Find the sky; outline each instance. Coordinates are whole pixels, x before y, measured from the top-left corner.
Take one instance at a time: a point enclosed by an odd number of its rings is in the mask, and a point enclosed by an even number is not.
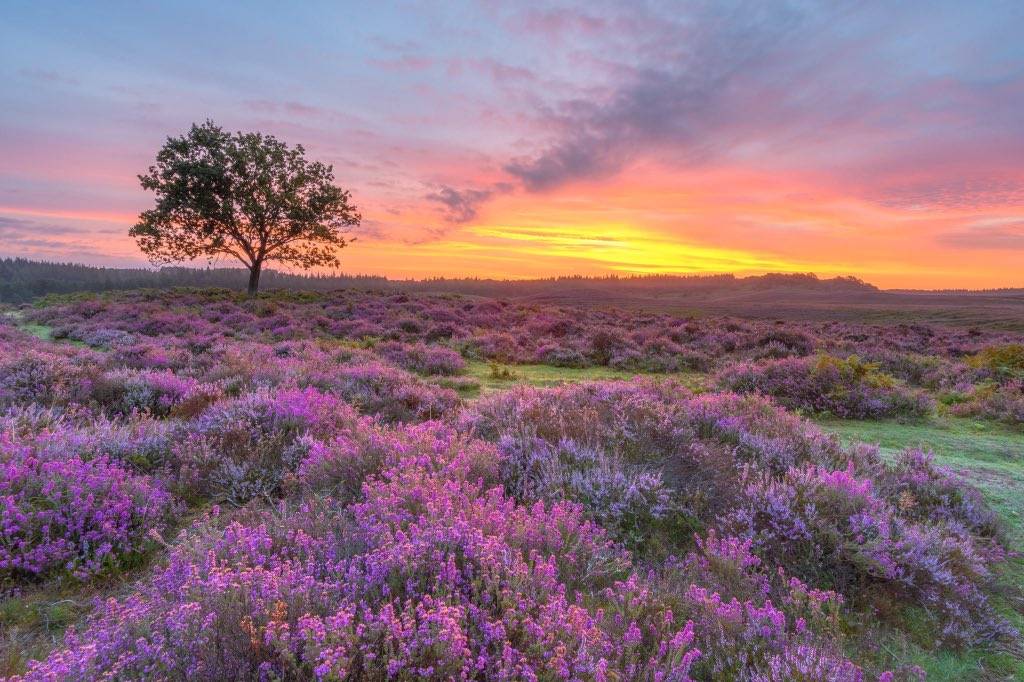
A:
[[[0,255],[120,266],[146,264],[127,230],[155,200],[137,182],[167,138],[209,118],[227,129],[270,133],[334,167],[337,183],[350,190],[365,219],[341,257],[344,272],[404,278],[470,276],[508,278],[585,274],[816,272],[819,276],[856,275],[883,287],[1024,287],[1024,2],[988,0],[827,1],[534,2],[50,2],[5,0],[0,32]]]

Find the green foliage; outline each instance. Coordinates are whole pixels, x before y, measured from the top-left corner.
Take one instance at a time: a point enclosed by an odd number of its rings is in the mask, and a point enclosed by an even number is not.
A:
[[[880,371],[878,363],[864,361],[854,354],[845,359],[829,355],[823,354],[818,356],[812,369],[812,373],[821,376],[835,371],[844,382],[850,384],[865,384],[877,388],[889,388],[895,385],[894,378]]]
[[[967,360],[968,364],[977,368],[990,370],[1002,376],[1024,376],[1024,344],[1018,343],[987,346]]]
[[[489,378],[500,381],[508,381],[515,380],[517,376],[508,366],[497,363],[490,363],[489,367],[490,369]]]

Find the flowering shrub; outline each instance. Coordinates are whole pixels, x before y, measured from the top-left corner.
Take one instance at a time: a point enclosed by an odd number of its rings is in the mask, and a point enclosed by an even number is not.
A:
[[[328,441],[311,441],[306,456],[297,470],[297,483],[302,491],[329,492],[335,499],[354,500],[361,497],[364,482],[370,477],[398,464],[402,460],[417,462],[431,461],[450,462],[458,461],[464,468],[462,473],[469,480],[493,484],[499,481],[498,470],[500,455],[490,443],[468,438],[440,422],[428,422],[400,429],[389,429],[364,421],[357,427]]]
[[[861,599],[871,599],[873,594],[884,601],[896,598],[926,605],[942,613],[942,636],[951,641],[966,644],[1017,636],[1012,627],[991,611],[982,588],[990,578],[987,558],[969,535],[957,533],[955,528],[913,523],[899,517],[886,502],[875,494],[871,479],[857,479],[850,470],[830,471],[811,466],[790,469],[782,480],[761,476],[747,483],[745,504],[733,513],[725,526],[751,541],[756,553],[804,580]]]
[[[938,519],[963,529],[973,535],[982,538],[1000,538],[1001,528],[997,515],[985,502],[978,490],[970,486],[946,468],[936,464],[932,455],[919,449],[909,449],[900,453],[895,465],[881,481],[887,498],[895,501],[897,509],[902,516],[922,523]]]
[[[861,680],[880,672],[848,658],[876,622],[899,628],[915,609],[914,638],[934,632],[946,645],[1010,645],[1017,635],[990,605],[994,568],[1008,556],[1004,532],[979,493],[917,449],[884,460],[873,446],[847,446],[779,405],[852,416],[912,416],[928,412],[929,401],[897,380],[964,398],[952,411],[980,410],[986,390],[1012,396],[1016,381],[982,350],[1016,342],[1012,335],[925,327],[691,319],[645,313],[575,310],[460,297],[345,291],[328,294],[275,294],[252,301],[227,292],[153,291],[74,299],[25,312],[25,317],[101,351],[49,343],[0,324],[0,582],[17,588],[69,572],[83,579],[128,564],[153,546],[162,554],[122,596],[99,605],[46,660],[31,664],[27,679],[316,679]],[[735,379],[737,393],[695,393],[673,378],[645,378],[539,388],[518,386],[463,403],[454,391],[481,388],[465,371],[462,357],[660,372],[717,369],[722,386]],[[171,494],[200,509],[224,500],[236,509],[202,517],[169,543],[160,538],[178,507]],[[492,379],[521,379],[524,372],[495,364]]]
[[[671,494],[663,482],[660,473],[623,462],[608,451],[565,440],[552,445],[541,439],[516,439],[506,436],[501,440],[502,472],[505,488],[518,499],[527,501],[540,500],[550,501],[567,500],[580,503],[590,517],[620,540],[631,546],[639,546],[648,538],[650,530],[672,512]]]
[[[480,399],[462,419],[462,428],[499,444],[506,483],[517,496],[577,499],[616,533],[624,530],[616,524],[628,519],[623,538],[642,548],[661,541],[656,517],[636,513],[639,509],[694,516],[697,526],[717,528],[752,541],[755,552],[772,565],[816,587],[829,587],[865,603],[928,603],[938,614],[944,638],[961,643],[1013,637],[1011,629],[988,606],[984,591],[990,580],[989,564],[1001,558],[992,514],[974,493],[911,452],[891,469],[882,463],[874,449],[863,447],[844,448],[812,426],[756,397],[724,394],[689,395],[675,383],[642,381],[576,385],[550,389],[515,389]],[[638,480],[625,487],[638,497],[656,490],[634,509],[620,504],[603,513],[575,482],[604,477],[602,464],[610,461],[619,481],[629,478],[632,465],[658,466],[662,476],[648,492]]]
[[[115,414],[130,414],[134,412],[145,412],[155,416],[164,417],[171,415],[186,417],[194,416],[221,397],[221,390],[216,386],[202,383],[192,377],[184,377],[168,370],[158,371],[121,371],[106,374],[96,385],[93,391],[93,397]]]
[[[968,363],[972,366],[989,370],[998,376],[1006,378],[1024,378],[1024,343],[1009,343],[984,347],[968,359]]]
[[[650,359],[650,366],[673,361],[680,350],[693,355],[682,363],[692,367],[696,357],[706,360],[805,356],[817,351],[874,358],[885,353],[916,353],[953,358],[973,354],[986,347],[1021,343],[1014,335],[918,325],[869,325],[828,322],[741,322],[725,319],[686,320],[668,315],[592,310],[581,316],[578,310],[547,306],[501,303],[450,295],[402,294],[349,290],[329,293],[297,296],[280,292],[254,303],[229,292],[124,292],[108,295],[101,301],[85,297],[27,312],[31,321],[67,329],[73,338],[89,342],[89,334],[109,335],[113,329],[138,336],[169,338],[173,335],[262,341],[319,336],[357,340],[371,338],[414,343],[449,339],[464,344],[472,356],[506,362],[532,362],[541,346],[580,351],[591,364],[607,364],[612,357],[631,348],[661,355]]]
[[[445,347],[421,343],[411,344],[404,344],[392,341],[381,344],[375,347],[375,351],[384,358],[404,369],[426,375],[457,375],[465,370],[465,362],[457,352]]]
[[[175,488],[185,495],[199,495],[237,504],[256,498],[269,498],[278,494],[286,477],[293,473],[308,453],[314,438],[332,436],[358,427],[360,423],[353,409],[333,396],[322,394],[312,389],[254,393],[212,406],[188,426],[188,437],[181,440],[173,447],[170,473],[175,479]]]
[[[725,389],[744,393],[753,392],[774,397],[787,408],[857,419],[872,419],[886,417],[918,417],[926,415],[932,408],[932,401],[922,393],[914,392],[898,384],[890,377],[878,371],[877,366],[863,362],[853,356],[845,360],[825,355],[812,358],[771,360],[760,363],[741,363],[728,367],[718,374],[718,384]]]
[[[974,388],[967,394],[965,402],[953,406],[953,412],[958,415],[980,417],[1002,422],[1014,426],[1024,426],[1024,379],[1012,379],[1001,385],[991,383],[983,384]]]
[[[653,492],[661,487],[649,472],[657,468],[676,491],[675,504],[707,521],[731,505],[738,491],[741,466],[751,464],[781,472],[797,462],[832,464],[856,456],[860,466],[875,466],[872,453],[847,451],[820,431],[759,397],[722,394],[693,395],[675,382],[636,381],[580,384],[550,389],[518,388],[481,398],[462,416],[462,428],[498,444],[506,458],[507,483],[516,494],[533,494],[534,489],[567,490],[560,482],[550,486],[542,481],[561,481],[614,469],[616,478],[630,486],[643,479]],[[569,443],[585,457],[566,458],[562,443]]]
[[[491,679],[562,677],[685,680],[700,652],[692,648],[693,626],[679,620],[628,574],[630,562],[570,505],[519,507],[495,490],[487,491],[460,476],[460,462],[443,457],[405,460],[368,487],[366,499],[348,512],[307,503],[293,510],[263,514],[249,524],[230,523],[223,532],[196,530],[172,553],[169,565],[135,596],[106,604],[81,635],[71,632],[61,650],[31,667],[24,679],[128,678],[141,676],[217,679],[291,678],[480,677]],[[569,597],[580,590],[592,594],[590,607]]]
[[[318,388],[338,394],[364,414],[378,415],[387,422],[408,422],[439,418],[451,413],[459,403],[458,395],[452,390],[424,382],[404,371],[378,362],[347,365],[330,368],[312,375],[302,381]]]
[[[42,458],[29,447],[0,443],[0,579],[44,575],[66,570],[78,578],[86,578],[128,554],[144,550],[148,546],[147,531],[164,527],[173,508],[169,495],[147,478],[133,475],[103,457],[87,460],[67,454],[61,459]]]
[[[86,400],[97,373],[82,356],[65,356],[45,351],[30,349],[26,352],[17,351],[0,352],[0,407],[33,402],[46,405],[61,405]]]

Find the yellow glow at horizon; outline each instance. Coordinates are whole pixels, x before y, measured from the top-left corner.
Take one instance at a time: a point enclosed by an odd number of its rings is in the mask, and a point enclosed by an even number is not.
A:
[[[812,266],[806,263],[796,263],[739,250],[687,244],[652,231],[621,223],[546,226],[540,225],[523,226],[487,225],[470,227],[467,232],[489,242],[513,242],[517,254],[600,263],[617,272],[643,274],[703,272],[747,272],[762,271],[805,272]],[[824,265],[819,262],[813,266],[816,270],[828,273],[846,271],[847,265]]]

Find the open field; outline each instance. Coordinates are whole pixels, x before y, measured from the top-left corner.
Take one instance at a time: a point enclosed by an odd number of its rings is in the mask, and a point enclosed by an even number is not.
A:
[[[734,316],[748,319],[859,322],[877,324],[925,324],[1024,332],[1024,288],[983,291],[920,291],[884,290],[851,278],[820,279],[806,275],[770,275],[739,278],[729,275],[584,278],[570,277],[520,281],[469,279],[407,281],[355,276],[312,277],[269,270],[264,275],[266,286],[297,291],[331,291],[341,289],[370,289],[392,293],[446,293],[508,300],[523,304],[554,305],[593,309],[615,308],[690,317]],[[43,295],[186,286],[224,287],[240,291],[245,285],[244,271],[228,268],[205,270],[175,267],[158,270],[105,268],[0,258],[0,303],[21,303]]]
[[[400,677],[459,675],[469,660],[481,677],[572,672],[578,677],[697,679],[1017,679],[1024,675],[1019,631],[1024,625],[1024,427],[1018,394],[1024,353],[1020,337],[1004,330],[792,320],[693,319],[648,312],[547,306],[460,296],[354,291],[325,294],[276,292],[251,301],[229,291],[132,292],[52,298],[7,314],[0,332],[0,452],[7,474],[0,542],[0,674],[37,679],[84,679],[112,671],[210,678],[311,677],[317,669],[355,678],[385,676],[382,660]]]

